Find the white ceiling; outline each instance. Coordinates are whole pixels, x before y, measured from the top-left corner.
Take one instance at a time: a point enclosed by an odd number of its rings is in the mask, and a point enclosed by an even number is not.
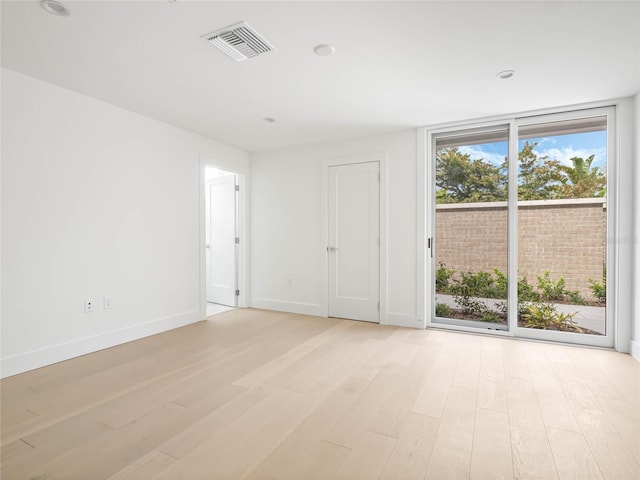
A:
[[[71,11],[69,18],[47,14],[35,0],[1,1],[2,66],[251,151],[376,134],[411,127],[628,96],[640,92],[640,2],[457,2],[341,1],[337,2],[149,1],[64,1]],[[237,64],[200,37],[206,33],[244,19],[278,50]],[[316,57],[312,47],[322,43],[334,44],[337,53],[331,57]],[[511,80],[498,80],[495,75],[504,68],[517,70]],[[263,122],[262,117],[275,117],[273,125]]]

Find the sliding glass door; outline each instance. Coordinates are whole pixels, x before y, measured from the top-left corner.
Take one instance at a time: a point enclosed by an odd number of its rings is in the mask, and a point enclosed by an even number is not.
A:
[[[507,316],[508,216],[508,173],[509,129],[507,124],[474,130],[450,132],[435,139],[435,162],[434,181],[435,185],[434,288],[435,299],[434,306],[435,322],[453,325],[502,330],[508,330]]]
[[[595,109],[568,113],[511,119],[503,124],[433,131],[430,135],[430,180],[432,195],[428,245],[430,265],[431,324],[456,328],[498,331],[508,335],[604,346],[613,345],[611,313],[606,304],[612,288],[610,281],[612,248],[607,242],[611,217],[612,173],[615,166],[612,138],[613,109]]]
[[[549,116],[533,119],[523,119],[517,122],[518,150],[518,166],[517,241],[518,245],[517,266],[519,283],[517,335],[522,336],[572,342],[596,344],[607,343],[611,328],[607,319],[607,256],[608,206],[611,147],[608,137],[611,130],[608,112],[603,110]]]

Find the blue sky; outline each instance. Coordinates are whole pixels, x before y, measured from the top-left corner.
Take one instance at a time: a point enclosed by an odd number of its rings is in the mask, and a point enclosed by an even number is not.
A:
[[[566,165],[571,165],[570,158],[577,157],[587,158],[591,155],[596,155],[592,166],[599,166],[601,170],[605,170],[606,164],[606,131],[550,136],[527,139],[529,143],[539,143],[534,150],[538,156],[546,155],[551,159],[555,159]],[[458,149],[462,152],[470,154],[472,158],[483,158],[487,161],[497,165],[501,164],[507,154],[507,142],[497,142],[486,144],[463,146]],[[525,141],[521,140],[519,144],[519,150]]]

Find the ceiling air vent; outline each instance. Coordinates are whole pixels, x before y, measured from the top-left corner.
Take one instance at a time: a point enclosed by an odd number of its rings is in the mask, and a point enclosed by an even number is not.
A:
[[[217,47],[226,54],[239,62],[276,49],[263,38],[245,22],[241,22],[236,24],[220,29],[203,36],[208,41]]]

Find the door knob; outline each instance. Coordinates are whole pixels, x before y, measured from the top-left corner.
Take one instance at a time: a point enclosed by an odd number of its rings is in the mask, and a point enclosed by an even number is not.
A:
[[[327,249],[328,252],[336,252],[340,249],[339,248],[331,246],[328,246]]]

